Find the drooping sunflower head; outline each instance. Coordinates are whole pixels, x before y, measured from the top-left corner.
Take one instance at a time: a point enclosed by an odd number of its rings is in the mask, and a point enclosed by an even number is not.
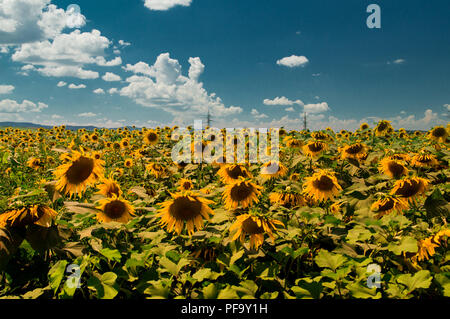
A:
[[[304,144],[302,140],[293,138],[294,137],[289,136],[285,138],[285,143],[287,147],[292,148],[300,148],[305,145]]]
[[[269,199],[272,204],[279,204],[287,208],[302,206],[306,205],[306,201],[302,195],[295,192],[291,191],[290,187],[288,187],[284,190],[280,190],[280,191],[273,192],[269,195]]]
[[[236,164],[226,164],[221,166],[217,173],[220,177],[223,183],[227,184],[232,183],[236,181],[241,177],[246,178],[252,178],[252,175],[244,165]]]
[[[159,134],[154,130],[149,130],[145,132],[144,133],[144,143],[148,145],[154,145],[158,143],[159,139]]]
[[[331,136],[329,134],[319,131],[317,132],[313,132],[311,135],[313,139],[321,141],[326,141],[331,140]]]
[[[262,165],[260,172],[260,175],[264,178],[268,179],[271,178],[275,178],[282,177],[286,175],[288,171],[288,168],[281,163],[281,162],[273,160],[272,160]]]
[[[391,195],[396,195],[405,199],[409,202],[415,202],[416,198],[424,194],[428,187],[429,181],[426,179],[418,177],[413,177],[409,178],[405,178],[401,180],[396,181],[391,192]]]
[[[188,191],[189,192],[183,192],[172,194],[172,198],[162,203],[161,207],[156,216],[161,218],[160,220],[160,224],[167,229],[168,232],[175,232],[180,235],[183,230],[185,223],[189,236],[193,234],[195,229],[200,230],[204,227],[204,223],[203,219],[209,220],[209,216],[214,213],[208,205],[213,203],[213,201],[208,200],[199,196],[192,192]]]
[[[333,172],[328,171],[324,170],[320,170],[311,176],[306,178],[303,186],[304,190],[303,189],[304,195],[308,197],[315,202],[322,202],[334,197],[339,194],[342,189],[337,180]]]
[[[411,161],[411,157],[407,154],[405,153],[391,153],[391,155],[387,156],[388,159],[393,160],[400,161],[409,162]]]
[[[62,193],[72,195],[84,192],[88,186],[92,185],[99,179],[103,177],[103,166],[104,162],[84,153],[74,152],[69,162],[61,165],[55,170],[54,174],[58,180],[56,187],[57,190]]]
[[[98,202],[99,206],[97,207],[101,212],[97,213],[97,220],[103,223],[112,221],[116,222],[127,223],[131,219],[134,214],[135,210],[133,206],[126,200],[113,194],[112,198],[107,198],[103,199]]]
[[[382,120],[380,121],[379,121],[377,125],[374,129],[375,135],[378,136],[384,136],[394,131],[390,123],[390,121]]]
[[[400,161],[392,159],[386,158],[385,158],[379,162],[379,170],[384,174],[390,177],[391,178],[396,178],[396,179],[401,177],[407,175],[408,171],[408,170],[404,164]]]
[[[412,160],[411,165],[415,167],[423,167],[427,168],[437,166],[439,165],[439,163],[435,156],[431,154],[416,154],[416,155],[412,157]]]
[[[401,212],[409,207],[408,202],[403,198],[396,196],[389,195],[385,195],[380,198],[371,205],[371,210],[377,213],[376,217],[379,218],[394,211],[402,213]]]
[[[264,242],[264,235],[267,234],[274,241],[274,233],[277,229],[277,225],[283,227],[285,226],[282,222],[275,219],[271,219],[266,217],[257,216],[252,214],[244,214],[238,216],[235,222],[230,227],[229,231],[234,234],[231,240],[235,240],[239,239],[241,243],[244,243],[247,235],[250,237],[250,248],[257,250]]]
[[[350,158],[357,159],[360,154],[366,153],[367,149],[367,148],[364,144],[360,143],[356,143],[351,145],[347,145],[339,149],[341,153],[341,158],[343,159]]]
[[[444,142],[447,138],[449,134],[448,133],[447,129],[442,126],[437,126],[428,132],[428,137],[432,140],[439,142]]]
[[[258,196],[260,196],[262,187],[254,183],[250,180],[241,178],[239,180],[227,185],[224,192],[222,196],[225,202],[225,207],[228,209],[236,209],[240,204],[243,208],[250,207],[254,203],[259,202]]]
[[[188,191],[192,189],[193,189],[194,185],[192,181],[191,180],[182,178],[178,183],[179,187],[177,188],[181,191]]]
[[[49,207],[44,205],[33,205],[31,206],[24,207],[17,209],[9,210],[1,214],[0,215],[0,228],[5,227],[23,227],[28,225],[35,224],[47,228],[51,226],[51,221],[59,214]]]
[[[102,184],[98,185],[99,190],[97,193],[109,198],[114,197],[114,195],[119,198],[122,194],[122,191],[118,182],[111,178],[109,179],[104,179],[102,180]]]
[[[167,171],[166,167],[161,164],[155,163],[148,163],[150,164],[146,165],[146,170],[148,171],[157,178],[160,178],[165,176],[167,172]]]
[[[39,158],[31,157],[27,162],[27,166],[35,170],[38,170],[44,166]]]
[[[311,157],[316,157],[318,156],[324,151],[328,148],[327,144],[322,142],[316,141],[312,141],[303,146],[303,152],[307,155]]]

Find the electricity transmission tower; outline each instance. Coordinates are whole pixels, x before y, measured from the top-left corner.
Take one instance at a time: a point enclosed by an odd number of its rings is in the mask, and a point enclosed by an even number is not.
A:
[[[306,132],[307,128],[307,122],[306,111],[304,114],[303,124],[304,126],[303,128]]]

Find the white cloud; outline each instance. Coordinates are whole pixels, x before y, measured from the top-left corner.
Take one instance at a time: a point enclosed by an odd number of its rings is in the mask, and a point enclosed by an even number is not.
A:
[[[285,111],[288,112],[294,112],[295,111],[293,107],[288,107],[290,108],[286,108]]]
[[[63,81],[59,81],[61,82],[58,82],[57,87],[63,87],[67,85],[67,83]]]
[[[125,40],[120,40],[118,41],[119,45],[120,45],[124,47],[130,46],[132,44],[128,42],[123,41]]]
[[[77,115],[80,117],[87,117],[85,118],[95,117],[98,115],[96,114],[91,112],[87,112],[85,113],[81,113]]]
[[[128,85],[120,90],[120,94],[130,98],[142,106],[160,108],[176,116],[182,114],[179,112],[190,111],[182,113],[185,120],[186,116],[193,117],[206,114],[209,109],[216,117],[238,114],[242,112],[242,108],[235,106],[226,107],[220,98],[213,93],[209,93],[203,88],[203,83],[198,81],[200,76],[204,70],[204,66],[199,58],[193,58],[189,59],[190,67],[187,76],[182,75],[182,68],[178,61],[170,58],[169,53],[162,53],[157,58],[154,65],[150,66],[146,63],[140,62],[134,65],[127,65],[124,69],[136,74],[126,79]]]
[[[164,11],[172,8],[179,5],[184,6],[190,6],[192,2],[192,0],[145,0],[145,1],[144,5],[151,10]]]
[[[82,84],[76,85],[72,83],[73,84],[71,84],[67,87],[70,89],[82,89],[86,88],[86,85]]]
[[[14,86],[10,85],[0,85],[0,94],[8,94],[12,93],[12,92],[15,88]]]
[[[56,5],[50,4],[51,0],[0,0],[0,43],[4,44],[13,45],[53,38],[60,33],[66,28],[78,28],[84,26],[86,21],[85,17],[79,12],[66,11],[57,7]]]
[[[314,77],[318,77],[322,74],[320,73],[313,73],[312,76]]]
[[[387,64],[402,64],[406,62],[406,60],[404,59],[398,58],[400,59],[393,60],[392,62],[390,61],[387,62]]]
[[[309,60],[304,56],[299,56],[293,55],[289,57],[285,57],[281,59],[276,62],[279,66],[280,65],[292,68],[292,67],[305,66],[305,64],[309,62]]]
[[[121,81],[121,77],[115,74],[110,72],[106,72],[106,74],[101,78],[105,81],[110,82]]]
[[[110,67],[117,66],[122,64],[122,61],[121,57],[117,57],[110,61],[106,61],[106,59],[102,56],[100,56],[96,58],[96,61],[97,65],[102,66]]]
[[[322,103],[304,105],[304,112],[309,113],[320,113],[325,112],[329,110],[329,107],[327,103],[326,102],[322,102]]]
[[[105,91],[103,89],[99,88],[94,90],[93,89],[93,93],[98,94],[105,94]]]
[[[303,105],[304,104],[301,100],[297,100],[293,101],[283,96],[281,97],[277,97],[272,100],[268,99],[264,99],[263,102],[264,105],[269,105],[273,106],[275,105],[290,106],[295,104],[299,105]]]
[[[253,117],[257,119],[267,118],[269,117],[265,114],[261,113],[255,109],[252,109],[251,114],[252,116],[253,114]]]
[[[445,107],[447,111],[450,111],[450,104],[444,104],[444,109]]]
[[[54,114],[50,117],[53,119],[62,119],[63,117],[63,116],[55,114]]]
[[[37,104],[27,100],[24,100],[22,103],[18,103],[17,101],[9,99],[5,99],[5,100],[0,101],[0,113],[12,113],[35,112],[41,112],[43,109],[48,108],[48,105],[43,103],[39,102]]]
[[[108,93],[111,94],[119,93],[119,90],[116,88],[112,88],[108,90]]]

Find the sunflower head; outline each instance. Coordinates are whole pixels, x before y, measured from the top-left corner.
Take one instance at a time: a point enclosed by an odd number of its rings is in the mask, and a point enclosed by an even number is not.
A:
[[[127,223],[131,219],[134,214],[135,210],[133,206],[126,200],[113,194],[112,198],[107,198],[103,199],[98,202],[99,206],[97,207],[100,211],[97,215],[97,220],[103,223],[115,221],[116,222]]]
[[[311,176],[306,178],[303,186],[304,190],[303,191],[305,196],[309,197],[312,201],[317,202],[321,202],[336,197],[342,189],[337,180],[333,172],[328,171],[324,170],[320,170]]]
[[[401,161],[385,158],[384,159],[380,161],[379,168],[380,171],[391,178],[395,178],[397,179],[408,174],[408,170]]]
[[[324,151],[328,148],[327,144],[319,141],[312,141],[303,146],[303,152],[307,155],[311,157],[317,157]]]
[[[259,202],[258,196],[260,196],[262,187],[254,183],[249,179],[240,178],[239,180],[227,185],[224,192],[222,196],[225,202],[225,207],[228,209],[236,209],[240,204],[243,208],[250,207],[254,203]]]
[[[341,153],[341,158],[343,159],[350,158],[357,159],[359,155],[367,152],[367,148],[364,144],[360,143],[356,143],[351,145],[347,145],[339,149]]]
[[[415,202],[416,198],[424,194],[428,187],[429,181],[426,179],[418,177],[413,177],[409,178],[405,178],[401,180],[396,181],[390,195],[396,195],[405,199],[409,202]]]
[[[181,191],[187,191],[192,190],[194,186],[192,181],[191,180],[182,178],[178,183],[179,187],[177,188]]]
[[[5,227],[23,227],[28,225],[35,224],[47,228],[51,226],[51,221],[59,214],[49,207],[44,205],[33,205],[31,206],[24,207],[17,209],[9,210],[1,214],[0,215],[0,228]]]
[[[390,121],[382,120],[380,121],[379,121],[377,125],[374,129],[375,135],[378,136],[385,136],[393,132],[393,129],[390,123]]]
[[[200,231],[204,225],[203,218],[209,220],[209,216],[214,213],[208,205],[214,203],[192,192],[188,191],[172,194],[172,198],[162,203],[161,207],[156,216],[161,218],[159,224],[166,228],[168,232],[175,232],[180,235],[183,230],[185,223],[190,237],[194,232],[195,228]]]
[[[385,195],[380,198],[371,205],[371,210],[377,213],[376,217],[379,218],[394,211],[401,212],[409,207],[408,202],[403,198],[397,196],[389,195]]]
[[[428,136],[430,139],[439,142],[445,142],[448,136],[449,136],[448,131],[447,129],[442,126],[438,126],[429,131]]]
[[[440,165],[439,164],[439,163],[435,156],[431,154],[416,154],[412,159],[411,165],[415,167],[423,167],[428,168],[432,167]]]
[[[103,183],[98,186],[99,190],[97,193],[109,198],[114,197],[114,195],[119,198],[122,194],[122,191],[118,182],[110,178],[111,179],[107,179],[103,178],[102,182]]]
[[[242,177],[243,178],[252,178],[252,175],[244,165],[236,164],[226,164],[221,166],[217,173],[220,177],[223,183],[227,184],[232,183],[238,180]]]
[[[276,178],[285,176],[288,172],[288,168],[281,163],[281,162],[273,160],[272,160],[262,165],[260,172],[260,175],[264,178],[268,179],[272,178]]]
[[[154,130],[149,130],[144,133],[144,143],[148,145],[154,145],[158,143],[159,139],[159,134]]]

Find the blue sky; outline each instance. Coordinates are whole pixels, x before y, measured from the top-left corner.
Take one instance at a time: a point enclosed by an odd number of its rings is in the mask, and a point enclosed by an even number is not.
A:
[[[90,124],[109,127],[123,126],[192,125],[194,120],[203,118],[209,108],[218,127],[255,127],[282,126],[298,129],[302,127],[302,113],[307,112],[311,128],[356,129],[364,120],[371,124],[380,119],[391,120],[395,128],[424,129],[447,123],[450,106],[450,22],[448,18],[450,2],[442,0],[428,1],[375,1],[349,0],[345,1],[243,0],[157,0],[102,1],[0,0],[0,121],[28,121],[44,124]],[[373,2],[381,7],[381,29],[368,29],[366,7]]]

